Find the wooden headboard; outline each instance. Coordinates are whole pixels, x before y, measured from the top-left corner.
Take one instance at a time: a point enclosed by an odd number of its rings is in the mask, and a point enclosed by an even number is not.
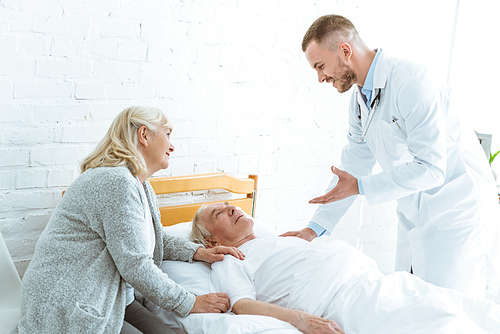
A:
[[[257,184],[257,175],[249,175],[248,178],[237,178],[225,173],[213,173],[211,174],[203,174],[183,176],[153,178],[148,179],[157,195],[190,192],[217,189],[222,189],[237,194],[247,194],[244,198],[229,199],[226,201],[233,205],[238,206],[248,214],[255,218],[255,211]],[[203,205],[221,202],[221,200],[217,201],[213,201],[190,204],[186,204],[160,207],[161,221],[163,226],[168,226],[187,221],[191,221],[199,207]]]

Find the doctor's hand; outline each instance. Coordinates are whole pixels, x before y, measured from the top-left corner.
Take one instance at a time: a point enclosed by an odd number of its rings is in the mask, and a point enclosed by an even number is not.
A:
[[[243,260],[245,256],[242,251],[235,247],[215,246],[216,247],[207,248],[199,247],[192,258],[197,261],[203,261],[209,263],[213,263],[217,261],[221,261],[224,259],[224,255],[227,254],[231,255],[240,260]]]
[[[336,186],[324,195],[315,198],[309,201],[310,204],[325,204],[341,200],[348,197],[359,194],[358,183],[357,178],[348,173],[333,166],[332,165],[331,169],[334,174],[338,176],[339,180]]]
[[[196,300],[194,305],[190,312],[191,313],[225,313],[229,309],[230,305],[229,297],[224,293],[211,293],[204,295],[196,296]]]
[[[280,237],[298,237],[308,241],[311,241],[318,236],[316,234],[312,229],[306,227],[306,228],[303,229],[299,231],[291,231],[281,234]]]

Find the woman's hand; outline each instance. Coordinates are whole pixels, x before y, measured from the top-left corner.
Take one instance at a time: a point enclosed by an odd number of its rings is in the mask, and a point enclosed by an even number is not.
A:
[[[190,312],[191,313],[224,313],[229,309],[230,305],[229,299],[226,293],[211,293],[204,295],[196,296],[196,300],[194,305]]]
[[[346,334],[334,321],[330,320],[311,314],[304,312],[299,311],[300,315],[292,325],[298,328],[302,333],[311,334]]]
[[[224,258],[224,254],[229,254],[233,256],[238,259],[243,260],[245,256],[238,248],[233,247],[219,246],[210,248],[206,248],[200,247],[195,253],[193,257],[194,260],[207,262],[208,263],[212,263],[218,261],[222,261]]]

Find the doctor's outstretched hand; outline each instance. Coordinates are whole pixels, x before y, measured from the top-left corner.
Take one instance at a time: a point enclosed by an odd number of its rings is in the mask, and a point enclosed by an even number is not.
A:
[[[298,237],[308,241],[311,241],[318,236],[316,234],[312,229],[306,227],[306,228],[303,229],[298,231],[291,231],[281,234],[280,237]]]
[[[337,185],[323,196],[316,197],[309,201],[310,204],[325,204],[341,200],[348,197],[359,194],[358,183],[357,178],[348,173],[333,166],[332,165],[331,169],[334,174],[338,176],[339,179]]]

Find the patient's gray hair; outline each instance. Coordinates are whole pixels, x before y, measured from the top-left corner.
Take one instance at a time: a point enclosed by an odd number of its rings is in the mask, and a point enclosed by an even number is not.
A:
[[[205,238],[210,238],[212,235],[203,225],[201,222],[201,216],[204,210],[207,206],[208,205],[202,205],[197,211],[192,221],[192,229],[190,235],[190,240],[195,243],[206,245]]]

